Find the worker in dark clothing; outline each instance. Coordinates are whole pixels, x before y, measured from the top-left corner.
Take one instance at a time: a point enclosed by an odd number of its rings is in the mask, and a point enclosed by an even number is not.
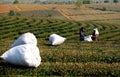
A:
[[[80,33],[80,41],[84,41],[84,37],[86,36],[85,32],[85,28],[83,27],[81,27],[80,30],[79,35]]]

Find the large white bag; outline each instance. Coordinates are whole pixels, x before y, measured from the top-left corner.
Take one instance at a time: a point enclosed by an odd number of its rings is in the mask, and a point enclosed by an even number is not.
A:
[[[26,44],[22,45],[16,46],[10,49],[3,54],[2,55],[1,57],[0,55],[1,58],[12,64],[19,65],[21,65],[29,67],[38,67],[40,65],[41,61],[40,53],[38,47],[34,44]]]
[[[51,34],[49,37],[49,41],[50,41],[52,45],[59,45],[63,43],[63,42],[67,39],[56,34]]]
[[[92,35],[89,35],[84,37],[84,41],[88,41],[91,42],[92,40]]]
[[[37,45],[37,40],[34,34],[29,32],[23,34],[9,47],[11,48],[19,45],[26,44],[33,44]]]

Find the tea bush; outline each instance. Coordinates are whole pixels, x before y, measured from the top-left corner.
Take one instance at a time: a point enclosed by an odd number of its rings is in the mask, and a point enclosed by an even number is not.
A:
[[[106,76],[109,77],[119,77],[120,75],[120,51],[119,53],[120,47],[119,49],[120,43],[120,35],[119,37],[120,31],[120,25],[118,24],[110,24],[104,23],[90,22],[92,21],[86,22],[78,22],[65,20],[45,18],[44,19],[38,18],[34,18],[18,17],[12,16],[10,17],[0,17],[0,54],[1,56],[4,52],[8,50],[10,45],[22,34],[26,32],[30,32],[34,33],[37,38],[38,44],[38,45],[42,59],[42,61],[41,65],[37,68],[29,68],[20,66],[16,66],[8,63],[5,61],[0,59],[0,76],[8,76],[13,77],[13,76],[18,77],[20,76],[25,77],[29,77],[52,76],[50,77],[57,76],[69,76],[73,77],[80,76],[87,77],[85,76],[94,77]],[[92,34],[94,26],[98,27],[98,28],[100,32],[100,37],[98,42],[83,42],[79,41],[79,28],[83,26],[86,28],[86,32],[88,35]],[[67,38],[67,39],[62,45],[56,46],[51,46],[51,45],[48,39],[48,35],[54,33],[58,34]]]

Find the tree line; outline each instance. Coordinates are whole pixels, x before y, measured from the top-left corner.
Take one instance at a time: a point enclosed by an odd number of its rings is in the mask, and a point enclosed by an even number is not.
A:
[[[33,2],[31,3],[36,4],[86,4],[99,3],[107,3],[112,2],[116,3],[120,2],[120,0],[60,0],[62,1],[54,0],[47,0],[43,1],[39,0],[33,0]],[[19,0],[14,0],[13,3],[14,4],[19,4],[20,3]]]

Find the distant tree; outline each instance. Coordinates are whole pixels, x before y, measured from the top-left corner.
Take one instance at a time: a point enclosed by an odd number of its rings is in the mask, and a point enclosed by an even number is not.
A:
[[[83,0],[77,0],[76,3],[76,5],[79,9],[83,4]]]
[[[21,16],[21,14],[20,13],[13,10],[10,10],[8,14],[10,16]]]
[[[108,3],[112,0],[105,0],[104,3]]]
[[[9,10],[11,11],[7,14],[10,16],[14,16],[15,14],[16,13],[12,10]]]
[[[18,0],[14,0],[13,4],[18,4],[20,2]]]
[[[91,4],[93,1],[94,0],[83,0],[83,4]]]
[[[113,0],[114,3],[118,3],[120,1],[118,0]]]
[[[38,4],[36,3],[40,3],[40,0],[35,0],[33,3]]]
[[[93,0],[89,0],[89,4],[93,3]]]

